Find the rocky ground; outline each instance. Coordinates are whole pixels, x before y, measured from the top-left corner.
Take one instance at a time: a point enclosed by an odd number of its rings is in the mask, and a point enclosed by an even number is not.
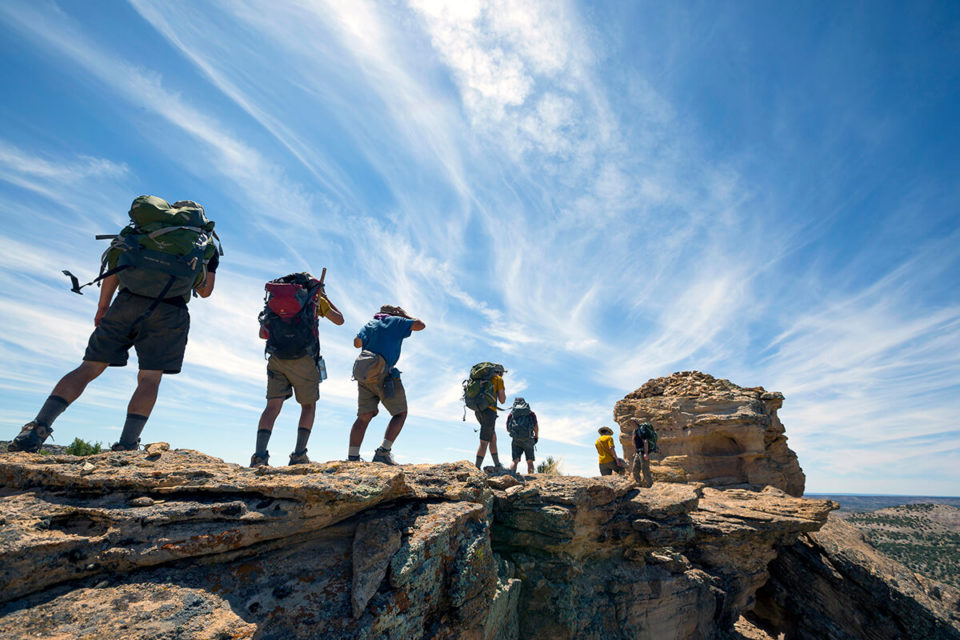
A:
[[[82,458],[62,455],[0,454],[0,595],[0,637],[24,637],[28,633],[97,638],[172,637],[344,638],[711,638],[732,627],[767,578],[766,567],[777,546],[822,526],[833,503],[793,498],[774,488],[759,492],[662,483],[641,490],[625,479],[542,476],[487,478],[469,463],[391,467],[382,464],[340,462],[251,470],[191,451],[172,451],[159,444],[139,452],[110,452]]]
[[[776,414],[784,396],[687,371],[651,381],[618,403],[613,416],[622,425],[631,417],[653,420],[661,436],[662,458],[652,465],[655,483],[646,489],[623,477],[489,476],[468,463],[396,466],[342,461],[250,470],[197,452],[155,443],[138,452],[108,452],[82,458],[62,454],[0,453],[0,638],[183,639],[189,638],[332,639],[593,640],[623,638],[650,640],[960,640],[960,598],[954,590],[917,575],[872,549],[849,524],[827,517],[836,503],[799,497],[805,480]]]

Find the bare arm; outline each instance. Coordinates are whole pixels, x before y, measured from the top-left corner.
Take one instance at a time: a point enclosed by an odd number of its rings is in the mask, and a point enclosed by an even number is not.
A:
[[[203,282],[195,289],[200,298],[207,298],[212,294],[214,289],[216,274],[211,272],[208,272]]]
[[[500,403],[501,404],[505,404],[506,400],[505,391],[505,389],[500,389],[498,392],[498,399]]]
[[[100,322],[110,305],[114,294],[119,285],[119,277],[115,274],[104,279],[101,283],[100,296],[97,311],[95,315],[94,322],[95,326],[99,326]]]
[[[334,324],[339,326],[344,324],[344,319],[340,311],[324,292],[323,296],[330,308],[325,317]]]

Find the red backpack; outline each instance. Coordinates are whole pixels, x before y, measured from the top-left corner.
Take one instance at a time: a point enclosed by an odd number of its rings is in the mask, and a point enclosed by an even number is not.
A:
[[[318,330],[317,294],[322,286],[320,282],[308,273],[295,273],[273,280],[265,284],[266,295],[264,308],[259,317],[261,326],[268,334],[265,353],[283,359],[293,359],[305,356],[319,356]]]

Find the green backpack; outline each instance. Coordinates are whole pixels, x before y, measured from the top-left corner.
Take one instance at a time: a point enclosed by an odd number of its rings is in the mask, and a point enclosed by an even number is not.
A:
[[[463,399],[467,408],[476,411],[482,411],[496,406],[497,399],[492,380],[493,376],[502,374],[506,371],[501,364],[482,362],[472,366],[468,380],[463,380]]]
[[[67,270],[63,272],[72,280],[72,290],[77,293],[84,287],[116,273],[122,287],[135,294],[160,300],[166,298],[181,296],[189,301],[190,294],[206,278],[206,266],[216,252],[223,253],[216,243],[220,240],[214,231],[214,222],[208,220],[202,207],[193,201],[181,201],[172,205],[155,196],[140,196],[133,201],[129,213],[131,222],[117,235],[98,235],[96,239],[112,239],[111,245],[102,255],[100,275],[94,280],[81,286],[77,278]]]

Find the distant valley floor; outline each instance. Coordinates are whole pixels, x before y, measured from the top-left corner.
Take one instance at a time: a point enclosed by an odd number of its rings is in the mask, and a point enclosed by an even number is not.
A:
[[[916,572],[960,589],[960,498],[954,497],[830,495],[826,494],[807,494],[807,497],[824,498],[838,502],[842,507],[834,514],[858,528],[875,548]]]

